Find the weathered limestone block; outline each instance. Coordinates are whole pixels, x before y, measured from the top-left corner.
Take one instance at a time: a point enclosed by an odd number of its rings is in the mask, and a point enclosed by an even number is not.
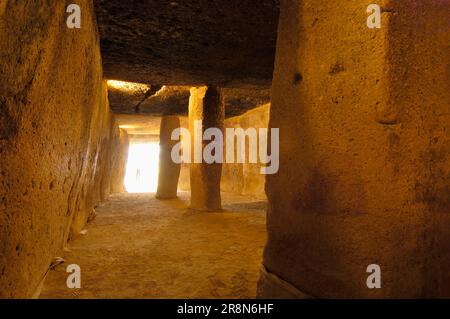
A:
[[[68,29],[65,22],[65,1],[51,0],[47,1],[2,1],[0,8],[0,97],[0,298],[15,298],[32,297],[54,257],[70,235],[79,231],[98,202],[108,191],[109,138],[111,129],[111,115],[107,103],[106,85],[102,80],[101,60],[93,9],[91,1],[83,0],[77,1],[82,10],[82,29]]]
[[[122,129],[118,129],[117,126],[113,131],[113,136],[111,140],[112,145],[111,146],[111,193],[122,193],[126,191],[125,188],[124,183],[126,172],[126,167],[128,159],[129,141],[128,135],[126,131]]]
[[[255,198],[264,200],[267,199],[265,192],[265,175],[261,174],[262,163],[250,163],[249,158],[249,142],[246,138],[246,159],[245,163],[227,163],[223,165],[222,173],[221,186],[222,191],[233,193],[241,195],[251,196]],[[268,128],[270,104],[265,104],[245,113],[243,115],[230,118],[225,120],[225,128],[241,128],[245,130],[252,129],[258,130],[262,128]],[[234,143],[234,153],[238,154],[238,143]],[[226,153],[226,145],[225,150]]]
[[[282,0],[270,120],[271,127],[280,128],[280,172],[267,178],[266,188],[270,202],[268,216],[268,242],[265,250],[264,265],[268,271],[304,293],[316,297],[450,297],[450,169],[449,112],[450,90],[448,43],[449,39],[448,26],[450,7],[449,1],[383,1],[382,29],[368,29],[366,25],[366,7],[374,1]],[[378,263],[382,271],[382,289],[368,289],[366,282],[368,275],[367,266]],[[277,297],[268,284],[263,283],[268,279],[263,275],[259,297]]]
[[[181,127],[180,126],[180,119],[176,116],[163,116],[161,121],[160,136],[160,149],[159,170],[158,187],[156,197],[160,199],[172,199],[177,197],[178,183],[180,175],[181,164],[178,164],[174,162],[171,155],[173,147],[180,141],[175,141],[171,140],[172,132]]]
[[[224,119],[224,108],[222,98],[219,90],[213,87],[199,87],[191,89],[191,94],[189,106],[189,126],[191,135],[192,147],[192,162],[190,166],[191,196],[191,200],[190,209],[206,211],[215,211],[221,209],[221,202],[220,185],[222,169],[222,163],[217,163],[207,164],[201,159],[202,163],[195,163],[194,155],[195,151],[194,141],[196,134],[194,127],[194,121],[203,121],[201,136],[197,136],[202,140],[202,151],[209,141],[203,141],[203,133],[209,128],[215,128],[220,129],[223,133]]]
[[[78,180],[80,191],[74,198],[69,198],[69,205],[73,205],[74,212],[72,213],[72,217],[68,222],[67,227],[69,227],[69,238],[77,237],[83,228],[88,220],[94,212],[96,205],[110,194],[111,176],[111,135],[113,130],[118,128],[113,123],[113,119],[112,114],[109,109],[106,81],[101,81],[101,90],[99,93],[99,102],[92,110],[88,135],[85,141],[87,149],[86,159],[82,162],[80,167],[81,179]]]

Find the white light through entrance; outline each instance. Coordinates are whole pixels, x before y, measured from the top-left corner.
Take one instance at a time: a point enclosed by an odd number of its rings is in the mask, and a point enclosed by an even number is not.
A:
[[[156,192],[158,182],[159,160],[159,144],[155,143],[145,143],[141,144],[130,144],[129,151],[125,182],[125,186],[128,193],[151,193]]]

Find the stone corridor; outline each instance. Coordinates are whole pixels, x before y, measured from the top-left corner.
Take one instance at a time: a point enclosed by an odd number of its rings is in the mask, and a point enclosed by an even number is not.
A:
[[[450,298],[450,0],[194,0],[190,1],[136,0],[0,0],[0,299],[59,298],[251,298],[266,299],[293,298],[409,299]],[[67,272],[67,266],[80,267],[80,279]],[[156,195],[124,194],[147,191]],[[66,285],[71,277],[77,285]]]

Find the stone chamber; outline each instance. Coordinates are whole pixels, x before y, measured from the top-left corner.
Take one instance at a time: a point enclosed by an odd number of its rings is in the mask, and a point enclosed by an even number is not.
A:
[[[450,298],[450,0],[379,0],[381,25],[369,29],[367,8],[377,0],[225,0],[163,1],[70,0],[22,1],[0,0],[0,299],[61,298]],[[279,169],[273,174],[260,174],[266,163],[252,161],[249,153],[241,161],[179,162],[173,160],[173,149],[182,144],[183,153],[207,150],[209,142],[172,138],[176,129],[191,134],[225,133],[230,128],[247,130],[279,130],[279,139],[258,147],[258,153],[279,154]],[[224,146],[214,149],[214,157],[227,150],[251,149],[250,137],[240,145],[223,137]],[[81,271],[80,287],[71,287],[68,269],[75,264]],[[79,11],[67,10],[74,3]],[[78,27],[68,23],[79,19]]]

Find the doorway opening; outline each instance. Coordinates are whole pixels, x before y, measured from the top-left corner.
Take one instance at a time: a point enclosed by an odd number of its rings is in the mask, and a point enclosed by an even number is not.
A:
[[[160,148],[158,143],[136,143],[130,144],[125,180],[125,187],[128,193],[155,193],[158,185],[159,163],[159,156]]]

